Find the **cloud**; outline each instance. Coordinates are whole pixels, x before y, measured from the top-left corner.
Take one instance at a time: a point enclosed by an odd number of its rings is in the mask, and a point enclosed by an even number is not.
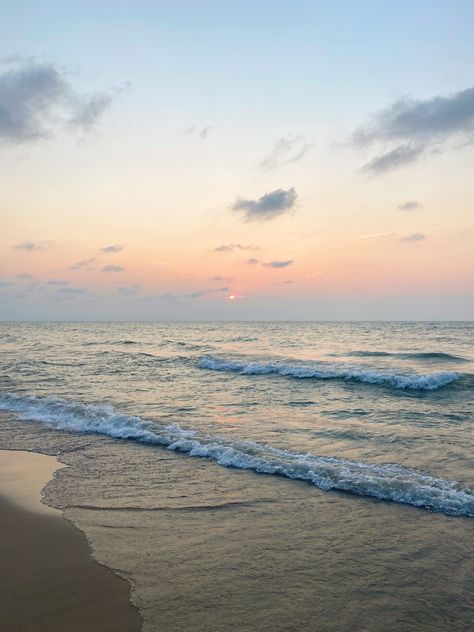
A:
[[[195,124],[194,124],[185,130],[187,134],[196,136],[202,139],[203,140],[207,138],[209,133],[212,128],[211,126],[207,126],[201,127]]]
[[[239,197],[231,207],[233,211],[244,213],[245,221],[262,220],[269,220],[287,213],[293,209],[297,200],[297,194],[295,188],[293,187],[287,190],[278,189],[264,195],[256,200],[245,199]]]
[[[285,165],[297,162],[304,156],[311,147],[311,144],[302,136],[288,134],[277,141],[269,154],[261,161],[260,166],[265,170],[273,170]]]
[[[136,284],[131,284],[127,286],[122,286],[117,288],[117,293],[124,295],[133,295],[140,291],[142,289],[142,285],[138,284],[134,283]]]
[[[70,268],[72,270],[79,270],[83,269],[90,270],[94,269],[94,265],[96,260],[95,257],[93,257],[88,259],[79,261],[71,265]]]
[[[398,146],[387,152],[377,156],[361,167],[363,172],[367,172],[373,175],[378,175],[415,161],[423,152],[425,148],[421,146],[410,143],[406,143]]]
[[[67,280],[61,280],[51,279],[46,282],[46,285],[53,286],[64,286],[69,285],[70,282]]]
[[[211,277],[210,276],[209,280],[215,282],[230,282],[232,279],[229,277],[225,277],[218,275],[215,276]]]
[[[49,138],[64,129],[82,132],[90,131],[98,124],[101,118],[110,105],[114,97],[112,92],[87,94],[78,92],[74,89],[67,76],[66,72],[54,64],[40,62],[32,58],[10,60],[9,67],[0,74],[0,141],[16,144],[31,142]]]
[[[247,260],[247,264],[251,265],[255,265],[259,263],[259,260],[255,258],[251,258]]]
[[[236,250],[259,250],[259,247],[251,245],[235,244],[233,243],[221,245],[213,249],[216,252],[232,252]]]
[[[13,246],[15,249],[29,251],[34,251],[43,250],[49,246],[52,242],[47,240],[46,241],[36,242],[26,241],[22,243]],[[0,115],[1,117],[1,112]]]
[[[285,284],[293,284],[293,280],[292,279],[289,279],[282,282]]]
[[[22,280],[26,280],[31,281],[35,279],[36,277],[32,275],[25,273],[19,273],[16,278]]]
[[[112,245],[101,248],[100,251],[107,254],[121,252],[124,248],[124,246],[120,244],[115,244],[117,245]]]
[[[159,299],[173,300],[190,299],[196,299],[205,297],[207,295],[218,295],[229,292],[229,287],[225,287],[215,288],[207,288],[183,293],[179,293],[167,292],[158,296]]]
[[[422,207],[422,204],[419,202],[414,200],[412,201],[408,201],[398,205],[398,209],[404,211],[409,211],[417,209]]]
[[[420,155],[430,152],[434,153],[447,150],[449,141],[457,138],[471,143],[474,132],[474,86],[447,96],[437,96],[424,100],[417,100],[410,97],[401,98],[372,116],[370,121],[356,130],[352,139],[354,146],[370,146],[374,144],[395,145],[365,165],[364,170],[379,173],[414,162]],[[457,148],[463,145],[458,143]]]
[[[121,265],[107,265],[103,267],[101,271],[107,273],[117,273],[125,271],[125,267],[124,269]]]
[[[426,239],[426,235],[419,233],[413,233],[413,234],[401,238],[400,241],[405,242],[418,242],[423,240]]]
[[[288,267],[288,266],[293,264],[295,262],[292,260],[273,260],[275,261],[264,262],[263,261],[262,266],[266,267],[275,268],[275,269]]]

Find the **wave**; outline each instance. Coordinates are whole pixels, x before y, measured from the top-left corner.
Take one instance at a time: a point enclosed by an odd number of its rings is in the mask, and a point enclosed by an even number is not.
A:
[[[369,351],[359,350],[346,353],[347,354],[334,354],[336,355],[340,355],[356,357],[396,357],[404,359],[425,360],[436,360],[448,362],[467,362],[468,360],[460,356],[455,355],[443,352],[397,352],[375,351]]]
[[[428,390],[434,390],[460,379],[462,374],[452,372],[439,372],[425,375],[415,374],[397,374],[343,364],[309,363],[292,364],[276,363],[264,363],[223,360],[210,356],[204,356],[198,362],[198,368],[228,372],[234,372],[244,375],[267,375],[272,374],[302,379],[310,378],[324,380],[333,379],[352,380],[370,384],[386,385],[401,389]]]
[[[297,453],[249,441],[237,441],[215,436],[199,435],[196,431],[184,429],[177,425],[165,425],[120,413],[108,405],[83,404],[50,397],[28,397],[4,392],[0,397],[0,409],[18,413],[23,419],[42,423],[51,428],[70,432],[103,434],[115,438],[162,446],[195,457],[207,458],[223,466],[305,481],[325,491],[338,490],[358,495],[406,504],[454,516],[474,517],[474,490],[462,487],[458,482],[433,477],[420,471],[391,464],[376,464],[318,455]]]
[[[135,341],[127,339],[122,340],[113,340],[91,341],[82,342],[82,346],[89,346],[110,345],[134,345],[139,344]]]

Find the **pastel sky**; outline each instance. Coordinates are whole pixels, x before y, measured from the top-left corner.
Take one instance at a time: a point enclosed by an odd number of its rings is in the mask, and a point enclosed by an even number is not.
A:
[[[179,320],[472,319],[474,315],[474,36],[474,3],[470,1],[317,1],[137,0],[27,1],[2,4],[0,51],[0,320]]]

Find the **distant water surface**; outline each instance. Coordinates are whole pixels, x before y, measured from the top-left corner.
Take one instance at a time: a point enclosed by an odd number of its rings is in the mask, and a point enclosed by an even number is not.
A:
[[[152,627],[159,623],[172,629],[287,630],[292,621],[304,629],[342,597],[340,581],[345,581],[348,603],[362,598],[375,623],[365,628],[341,606],[335,620],[320,630],[358,629],[363,630],[466,630],[472,576],[467,572],[474,511],[473,436],[474,386],[473,323],[118,323],[0,324],[0,446],[55,452],[74,467],[63,469],[46,491],[50,502],[62,507],[90,535],[97,557],[129,578],[136,586],[134,597]],[[286,568],[281,590],[289,607],[280,622],[267,623],[261,605],[252,602],[253,579],[263,572],[268,586],[259,599],[271,615],[279,566]],[[211,607],[227,615],[226,628],[216,615],[212,625],[203,613],[217,588],[209,578],[210,568],[198,579],[208,563],[222,586],[232,581],[236,588]],[[150,563],[160,578],[176,573],[175,587],[188,583],[179,601],[175,593],[166,595],[151,571]],[[454,587],[442,584],[448,558],[455,561],[456,600],[441,598]],[[416,618],[415,597],[427,589],[438,595],[420,619]],[[171,608],[180,603],[204,618],[194,626]],[[303,592],[292,566],[293,562],[308,577]],[[401,580],[414,563],[410,596]],[[262,620],[243,622],[241,612],[250,608]],[[189,525],[206,534],[193,545]],[[417,543],[399,540],[402,532],[421,539]],[[379,609],[382,603],[389,621],[382,628]],[[426,586],[434,578],[421,575],[436,572],[440,584]],[[348,530],[345,538],[329,556],[336,539]],[[221,560],[234,564],[227,576]],[[289,603],[300,600],[298,615]],[[255,556],[261,556],[262,566],[255,570]],[[365,534],[358,553],[353,546]],[[381,593],[371,584],[377,576]],[[325,581],[318,580],[317,563]],[[182,555],[185,546],[192,558]]]

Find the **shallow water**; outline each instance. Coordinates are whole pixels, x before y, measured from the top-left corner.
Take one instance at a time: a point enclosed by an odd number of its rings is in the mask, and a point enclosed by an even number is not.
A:
[[[87,532],[98,558],[126,575],[136,586],[133,597],[144,613],[145,629],[188,630],[471,630],[474,481],[472,464],[474,391],[473,323],[118,323],[86,324],[0,324],[0,445],[61,453],[61,460],[69,464],[47,488],[47,498]]]

